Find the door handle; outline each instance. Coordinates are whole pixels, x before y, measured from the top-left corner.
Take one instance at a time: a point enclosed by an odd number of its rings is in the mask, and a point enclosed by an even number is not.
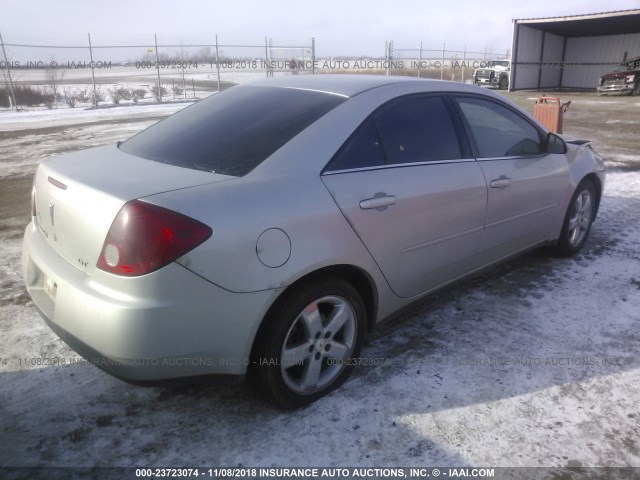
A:
[[[493,188],[504,188],[512,184],[512,180],[511,179],[504,176],[501,176],[500,178],[492,180],[489,185]]]
[[[360,208],[364,210],[365,209],[375,209],[384,208],[390,205],[395,204],[396,200],[396,196],[382,196],[380,197],[375,197],[363,200],[359,204]]]

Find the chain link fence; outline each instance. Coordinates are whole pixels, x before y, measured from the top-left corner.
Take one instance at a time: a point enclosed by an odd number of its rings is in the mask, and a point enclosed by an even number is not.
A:
[[[484,68],[489,60],[509,60],[510,54],[508,50],[502,53],[487,51],[477,51],[467,50],[465,45],[464,50],[447,49],[445,43],[440,49],[424,48],[422,43],[415,47],[397,47],[392,40],[386,43],[387,68],[384,72],[388,75],[407,75],[435,79],[465,82],[471,82],[474,69]]]
[[[217,35],[207,44],[173,44],[161,43],[156,35],[145,44],[114,45],[96,44],[89,33],[84,41],[74,45],[52,45],[4,43],[0,37],[1,50],[0,65],[0,107],[11,108],[43,104],[51,108],[61,103],[71,107],[150,102],[197,100],[241,81],[284,74],[303,74],[314,73],[315,57],[315,40],[311,39],[308,44],[295,45],[279,44],[267,37],[253,44],[238,45],[219,42]]]
[[[54,108],[65,106],[72,108],[198,100],[237,83],[271,76],[325,73],[363,73],[385,75],[405,75],[465,82],[471,81],[474,69],[485,66],[488,60],[509,59],[509,53],[449,49],[443,44],[442,48],[426,48],[422,45],[397,47],[393,41],[385,41],[384,56],[363,58],[343,57],[316,58],[316,39],[296,45],[278,43],[265,36],[253,44],[225,44],[215,34],[208,44],[163,43],[157,35],[148,38],[148,43],[113,45],[95,42],[88,34],[73,45],[56,45],[4,43],[0,34],[0,108],[17,108],[39,105]]]

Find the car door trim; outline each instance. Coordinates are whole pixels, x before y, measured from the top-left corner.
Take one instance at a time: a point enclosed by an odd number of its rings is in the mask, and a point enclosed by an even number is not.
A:
[[[466,235],[477,232],[484,229],[484,226],[480,226],[461,232],[459,232],[454,234],[411,246],[405,248],[400,252],[401,254],[408,253],[440,243],[446,241],[450,240]]]
[[[506,160],[529,159],[533,159],[546,157],[549,153],[543,153],[543,154],[515,156],[495,157],[482,157],[475,159],[480,162],[487,161]]]
[[[493,227],[515,220],[547,210],[558,207],[558,203],[548,205],[540,208],[517,215],[507,218],[494,222],[485,225],[485,229]]]
[[[395,168],[401,168],[419,166],[433,165],[440,164],[463,163],[475,162],[476,160],[472,158],[467,159],[459,159],[449,160],[431,161],[397,164],[383,165],[340,170],[328,171],[323,172],[322,175],[332,175],[346,173],[386,169]]]

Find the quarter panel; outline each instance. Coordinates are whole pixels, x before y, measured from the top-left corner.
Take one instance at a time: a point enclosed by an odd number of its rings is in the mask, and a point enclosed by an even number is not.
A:
[[[353,265],[366,271],[374,280],[378,289],[385,288],[384,281],[375,263],[338,209],[319,178],[296,177],[276,178],[258,178],[247,176],[226,187],[223,183],[147,197],[146,201],[178,211],[206,223],[215,231],[208,241],[179,259],[179,263],[217,285],[234,292],[251,292],[285,287],[301,277],[322,267],[341,264]],[[260,261],[256,248],[261,234],[269,229],[277,229],[285,233],[291,244],[291,253],[285,263],[278,267],[269,267]]]

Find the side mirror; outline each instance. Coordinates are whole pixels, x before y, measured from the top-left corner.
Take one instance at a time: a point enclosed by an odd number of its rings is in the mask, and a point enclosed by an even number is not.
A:
[[[562,138],[555,133],[549,132],[547,136],[546,145],[546,152],[553,154],[566,154],[567,150],[566,144]]]

